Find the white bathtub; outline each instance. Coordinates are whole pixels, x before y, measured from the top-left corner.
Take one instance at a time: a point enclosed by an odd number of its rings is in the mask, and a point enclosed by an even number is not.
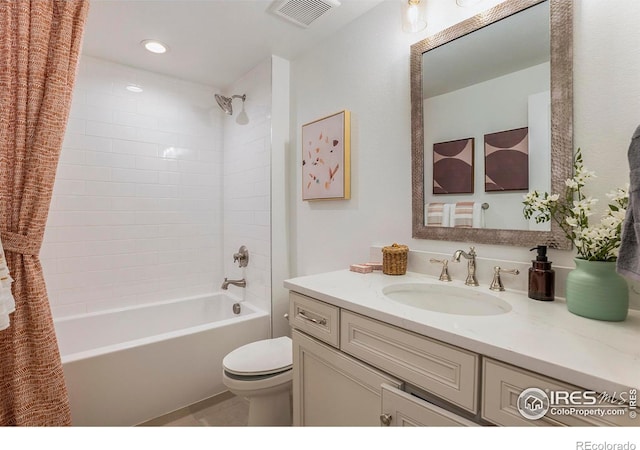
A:
[[[222,293],[69,317],[54,320],[71,406],[73,424],[88,426],[122,426],[135,425],[220,393],[226,390],[222,382],[222,359],[230,351],[240,346],[269,336],[269,315],[243,302],[240,315],[233,314],[232,307],[236,300]]]

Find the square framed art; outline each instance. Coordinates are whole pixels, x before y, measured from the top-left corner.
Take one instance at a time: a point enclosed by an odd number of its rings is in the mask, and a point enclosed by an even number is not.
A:
[[[350,111],[344,110],[335,114],[313,121],[302,126],[302,198],[304,200],[350,199]]]

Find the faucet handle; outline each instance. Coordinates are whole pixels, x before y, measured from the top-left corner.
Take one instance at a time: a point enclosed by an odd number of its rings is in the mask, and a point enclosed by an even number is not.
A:
[[[247,267],[249,260],[249,253],[247,247],[243,245],[239,248],[238,252],[233,254],[233,259],[234,263],[237,262],[241,268],[243,267]]]
[[[448,261],[447,259],[441,260],[431,258],[430,261],[432,263],[438,263],[443,265],[442,270],[438,280],[448,282],[452,281],[448,271]]]
[[[489,288],[490,290],[499,291],[504,291],[505,289],[501,280],[500,273],[506,273],[516,275],[520,273],[518,269],[503,269],[498,266],[494,266],[494,276]]]

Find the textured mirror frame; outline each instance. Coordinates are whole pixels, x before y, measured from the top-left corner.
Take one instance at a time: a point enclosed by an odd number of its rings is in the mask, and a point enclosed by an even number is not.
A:
[[[412,162],[412,219],[413,238],[503,245],[526,246],[545,245],[557,249],[571,249],[571,244],[557,224],[552,222],[550,231],[541,231],[431,227],[427,227],[424,222],[424,128],[422,86],[422,57],[423,53],[532,6],[546,1],[550,1],[551,79],[551,193],[564,193],[564,181],[572,176],[573,162],[573,0],[514,0],[510,0],[412,45],[410,58],[411,88]]]

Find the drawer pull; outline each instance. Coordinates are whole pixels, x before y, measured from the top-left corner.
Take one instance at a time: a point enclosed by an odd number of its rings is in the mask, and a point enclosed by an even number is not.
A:
[[[380,415],[380,419],[381,425],[386,426],[391,426],[392,416],[389,414],[384,413]]]
[[[306,312],[303,310],[299,310],[298,315],[300,317],[305,320],[319,325],[324,326],[328,323],[327,322],[325,318],[323,318],[319,320],[312,318],[306,315]]]

